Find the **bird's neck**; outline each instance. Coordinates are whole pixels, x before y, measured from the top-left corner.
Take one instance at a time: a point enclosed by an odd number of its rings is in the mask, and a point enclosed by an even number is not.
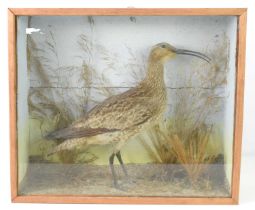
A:
[[[158,88],[163,88],[165,87],[164,78],[164,66],[162,62],[158,61],[156,61],[150,60],[148,64],[147,74],[144,80],[144,82],[153,87]]]

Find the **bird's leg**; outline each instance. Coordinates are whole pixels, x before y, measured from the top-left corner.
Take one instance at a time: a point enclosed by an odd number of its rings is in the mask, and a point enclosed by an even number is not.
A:
[[[128,174],[125,166],[122,160],[122,158],[119,150],[116,154],[117,157],[124,173],[129,183],[137,183],[135,181],[130,178]]]
[[[109,160],[110,167],[113,178],[113,183],[115,188],[118,188],[117,178],[116,173],[114,169],[114,164],[113,166],[115,154],[114,152],[110,157]]]
[[[119,150],[116,154],[117,157],[120,164],[125,175],[128,177],[128,174],[124,164],[123,163],[122,158]]]

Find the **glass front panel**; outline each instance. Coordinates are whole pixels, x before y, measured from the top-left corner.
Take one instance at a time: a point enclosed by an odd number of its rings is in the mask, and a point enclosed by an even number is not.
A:
[[[206,197],[230,197],[232,172],[235,80],[237,17],[233,16],[19,16],[17,21],[18,25],[18,149],[19,195],[52,194],[138,196]]]

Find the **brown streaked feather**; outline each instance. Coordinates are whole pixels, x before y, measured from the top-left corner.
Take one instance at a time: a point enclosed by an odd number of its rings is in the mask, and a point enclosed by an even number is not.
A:
[[[46,138],[51,139],[64,139],[62,140],[77,138],[89,137],[94,136],[105,133],[120,131],[131,129],[148,121],[157,113],[161,112],[159,108],[158,103],[157,93],[153,92],[148,88],[144,88],[141,83],[140,85],[125,92],[121,94],[113,96],[107,99],[100,104],[96,106],[90,111],[80,120],[76,121],[66,128],[61,130],[56,131],[48,135]]]
[[[73,123],[72,126],[77,127],[87,127],[94,128],[101,127],[109,129],[114,129],[125,130],[141,124],[148,120],[156,114],[159,110],[158,102],[157,98],[151,96],[152,93],[149,91],[145,92],[137,88],[132,88],[130,90],[118,95],[113,96],[107,99],[100,104],[96,106],[82,119]]]
[[[68,127],[63,129],[55,131],[46,136],[46,139],[50,139],[63,140],[76,138],[89,137],[109,132],[114,132],[118,130],[116,129],[98,128],[80,128],[72,127]]]

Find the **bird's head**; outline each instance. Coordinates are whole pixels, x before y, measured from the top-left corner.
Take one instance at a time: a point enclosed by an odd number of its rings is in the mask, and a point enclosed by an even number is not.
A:
[[[201,53],[193,51],[181,49],[178,49],[167,43],[163,42],[164,43],[160,43],[154,46],[153,47],[150,54],[150,58],[154,60],[160,61],[160,62],[164,63],[173,58],[177,55],[188,55],[197,57],[204,60],[209,63],[210,63],[211,59],[207,56]]]

